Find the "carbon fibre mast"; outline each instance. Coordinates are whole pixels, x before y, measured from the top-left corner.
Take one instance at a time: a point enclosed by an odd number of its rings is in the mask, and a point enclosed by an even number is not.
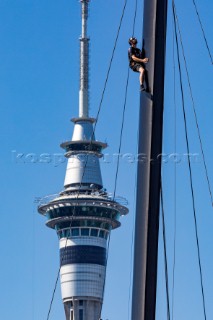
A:
[[[150,92],[142,92],[140,99],[139,132],[139,142],[138,151],[139,157],[137,177],[136,212],[135,229],[134,252],[133,286],[132,297],[132,320],[155,320],[156,299],[157,277],[158,245],[159,221],[160,192],[161,184],[161,161],[162,145],[163,123],[164,89],[165,55],[166,47],[167,4],[167,0],[144,0],[143,37],[143,48],[145,56],[149,58],[149,62],[146,67],[147,71],[147,84]]]

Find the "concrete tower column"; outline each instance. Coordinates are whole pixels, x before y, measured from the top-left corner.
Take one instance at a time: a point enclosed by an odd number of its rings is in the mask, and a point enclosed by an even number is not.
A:
[[[60,261],[60,277],[62,298],[65,311],[66,320],[99,320],[101,316],[106,269],[106,262],[109,235],[112,230],[120,226],[119,217],[127,214],[129,210],[125,207],[126,202],[123,198],[115,199],[108,194],[103,186],[99,160],[102,156],[102,150],[108,146],[104,143],[96,140],[93,126],[95,119],[89,117],[88,106],[88,90],[89,86],[88,69],[89,60],[88,57],[88,50],[89,40],[87,36],[88,0],[81,0],[82,12],[82,36],[80,40],[81,47],[80,70],[79,111],[79,117],[71,120],[74,122],[74,132],[71,140],[62,143],[61,146],[65,151],[65,156],[68,160],[64,184],[64,189],[57,195],[46,197],[42,200],[39,206],[38,211],[47,218],[46,225],[56,231],[59,239]]]

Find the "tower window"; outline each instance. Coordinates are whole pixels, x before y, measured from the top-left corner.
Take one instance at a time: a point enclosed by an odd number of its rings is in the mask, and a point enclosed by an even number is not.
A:
[[[89,228],[82,228],[81,231],[81,236],[89,236]]]
[[[99,237],[104,238],[104,231],[102,230],[100,230],[99,235]]]
[[[83,320],[83,309],[79,309],[79,320]]]
[[[79,300],[79,306],[83,306],[83,300]]]
[[[79,228],[73,228],[72,231],[72,236],[79,236]]]
[[[91,229],[91,236],[96,237],[97,237],[98,233],[98,229]]]

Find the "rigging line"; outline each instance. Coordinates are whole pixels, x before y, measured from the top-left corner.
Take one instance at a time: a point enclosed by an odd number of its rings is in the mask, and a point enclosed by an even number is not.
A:
[[[133,214],[132,216],[132,228],[131,245],[131,250],[130,267],[130,272],[129,289],[128,306],[128,320],[130,317],[130,311],[131,293],[132,283],[132,279],[133,267],[132,269],[133,261],[133,254],[134,236],[134,224],[135,222]],[[137,183],[136,184],[137,178],[137,166],[135,166],[135,178],[134,191],[134,195],[133,199],[135,200],[136,199],[136,195]],[[137,141],[135,153],[136,155],[138,151],[139,137],[139,128],[138,126],[137,135]],[[136,201],[134,201],[133,213],[134,212],[136,211]]]
[[[134,37],[135,29],[135,25],[137,13],[138,1],[139,0],[136,0],[135,3],[135,10],[133,22],[133,26],[132,37]]]
[[[59,269],[57,274],[57,278],[55,284],[52,296],[49,309],[48,311],[47,320],[48,320],[51,312],[52,306],[54,299],[55,294],[57,287],[58,282],[60,274],[60,269]]]
[[[119,37],[121,27],[125,11],[127,3],[128,0],[125,0],[124,5],[122,12],[118,29],[114,45],[110,61],[109,66],[107,73],[103,91],[102,90],[102,94],[97,114],[96,118],[96,122],[95,122],[91,138],[89,148],[91,147],[95,132],[100,113],[107,85],[109,76],[110,73],[113,60],[115,51],[117,46],[117,42]],[[61,266],[61,262],[60,265],[58,272],[53,292],[47,317],[47,320],[49,320],[49,317],[51,312],[52,306],[54,299],[57,286],[59,278]],[[77,200],[79,196],[80,192],[80,190],[85,172],[86,167],[88,160],[88,156],[87,154],[81,181],[76,199]],[[62,262],[66,251],[68,237],[66,237],[66,243],[64,249],[63,255],[61,260]],[[71,229],[72,222],[74,215],[75,215],[76,207],[74,207],[74,211],[72,217],[71,216],[72,219],[69,228]]]
[[[118,153],[118,159],[116,169],[115,180],[114,185],[113,200],[114,202],[115,198],[117,187],[118,176],[120,161],[120,155],[122,143],[123,132],[125,115],[127,99],[128,92],[129,76],[129,68],[128,66],[127,78],[125,91],[125,95],[123,109],[122,118],[122,122],[121,127],[119,144]],[[108,259],[108,255],[110,242],[111,236],[111,231],[109,234],[109,238],[108,242],[107,251],[106,265],[107,265]],[[103,297],[104,295],[105,289],[106,277],[105,277],[103,289]],[[101,312],[100,315],[101,317]]]
[[[165,221],[164,206],[163,195],[162,178],[161,176],[161,188],[160,192],[161,202],[161,206],[162,222],[163,236],[164,254],[165,275],[166,284],[166,288],[167,306],[167,319],[170,320],[170,310],[169,293],[169,289],[168,272],[168,264],[167,253],[166,238]]]
[[[50,315],[52,308],[52,307],[54,300],[55,294],[57,287],[60,275],[61,268],[66,252],[67,245],[68,241],[68,237],[67,235],[65,244],[63,254],[60,260],[60,265],[58,269],[57,275],[54,287],[51,299],[49,308],[47,316],[47,320],[49,320]],[[72,216],[71,217],[71,222],[69,227],[70,231],[70,235],[71,233],[71,229],[74,213],[75,215],[75,211],[76,207],[74,207],[74,211]]]
[[[133,253],[134,237],[134,223],[132,223],[133,228],[132,226],[131,243],[131,249],[130,266],[130,273],[129,284],[129,288],[128,305],[128,320],[130,316],[130,309],[131,297],[132,281],[132,273],[133,257]],[[137,168],[136,166],[135,175],[135,179],[134,196],[134,200],[136,197],[136,182],[137,172]],[[134,206],[133,212],[137,211],[136,210],[136,205],[135,205]],[[132,214],[133,218],[135,217]],[[134,205],[135,203],[134,201]]]
[[[68,238],[69,237],[66,237],[66,241],[63,254],[62,257],[60,261],[60,267],[59,267],[55,283],[52,296],[51,299],[49,308],[47,316],[47,320],[49,320],[50,315],[54,299],[56,290],[57,288],[58,282],[60,275],[61,268],[65,255],[67,246]],[[71,219],[70,230],[70,235],[71,233],[71,227],[72,221]]]
[[[130,272],[129,289],[128,306],[128,319],[130,316],[130,302],[131,296],[132,278],[132,267],[131,269],[133,258],[133,253],[134,235],[134,223],[133,226],[132,230],[131,245],[131,251],[130,268]],[[136,0],[135,3],[135,9],[133,23],[132,37],[134,37],[135,29],[136,20],[137,14],[138,4],[138,0]],[[136,195],[136,184],[135,182],[134,193],[134,199]],[[137,136],[137,145],[138,145],[139,134],[139,130],[138,129]],[[136,166],[135,175],[135,181],[136,183],[137,172],[137,168]],[[128,70],[128,79],[129,77],[129,68]],[[137,146],[135,147],[137,148]],[[135,209],[134,210],[135,212]]]
[[[117,184],[118,176],[120,161],[120,156],[119,156],[121,151],[122,141],[123,132],[124,124],[125,115],[127,99],[128,90],[129,78],[129,68],[128,66],[127,78],[125,91],[124,108],[123,106],[122,122],[121,127],[120,138],[118,152],[118,158],[116,170],[115,181],[114,186],[113,201],[115,198],[115,196],[117,188]]]
[[[174,319],[174,303],[175,283],[175,277],[176,257],[176,231],[177,211],[177,203],[176,199],[177,193],[177,170],[176,161],[174,161],[174,230],[173,251],[173,258],[172,279],[172,310],[171,312],[172,320]],[[177,116],[176,109],[177,111],[176,100],[176,80],[175,55],[175,50],[174,25],[174,21],[172,25],[173,27],[173,64],[174,84],[173,90],[174,92],[174,151],[175,155],[177,151]]]
[[[32,209],[32,269],[31,267],[32,273],[32,320],[36,319],[35,318],[35,277],[35,263],[36,259],[35,254],[36,243],[35,242],[36,236],[36,232],[35,215],[35,211],[36,205],[35,207],[36,201],[35,197],[34,200]]]
[[[205,320],[207,319],[206,316],[206,308],[204,291],[203,280],[203,276],[201,263],[200,248],[199,240],[197,223],[197,219],[195,205],[194,191],[192,178],[192,174],[191,163],[189,153],[189,146],[188,131],[186,119],[185,104],[183,90],[182,75],[180,62],[179,47],[177,33],[176,19],[175,12],[175,5],[174,0],[173,0],[172,5],[175,30],[175,35],[177,54],[178,62],[179,76],[181,92],[182,102],[183,114],[184,118],[185,134],[187,148],[188,156],[188,162],[190,181],[190,185],[192,198],[193,212],[195,228],[196,243],[197,247],[198,259],[199,267],[200,279],[202,298],[204,316]]]
[[[60,261],[60,267],[59,267],[55,283],[52,296],[51,299],[49,308],[47,316],[47,320],[49,320],[50,315],[54,299],[56,290],[57,288],[58,281],[60,276],[61,267],[65,256],[67,246],[68,238],[67,236],[66,239],[64,250],[62,257]],[[70,235],[71,233],[71,227],[72,221],[71,219],[70,228]],[[75,206],[74,209],[75,211]]]
[[[175,14],[175,18],[176,18],[179,36],[182,50],[182,54],[184,59],[185,68],[187,76],[188,85],[189,87],[191,100],[192,102],[193,112],[195,117],[195,121],[198,133],[198,137],[199,139],[202,156],[204,165],[206,178],[209,192],[212,206],[213,206],[213,197],[211,188],[210,181],[208,173],[205,155],[202,141],[201,136],[200,129],[198,121],[197,113],[195,107],[195,103],[192,91],[192,88],[189,75],[187,63],[185,54],[184,49],[180,27],[176,8],[174,3]]]
[[[192,1],[194,5],[195,9],[198,19],[202,32],[203,36],[206,46],[211,62],[212,65],[213,63],[213,58],[211,53],[210,48],[208,44],[207,38],[205,34],[204,28],[199,14],[195,0],[192,0]]]
[[[122,12],[118,29],[114,45],[112,52],[112,53],[108,69],[105,81],[104,86],[101,97],[100,103],[99,105],[97,114],[96,119],[96,124],[95,122],[92,138],[93,138],[97,124],[103,101],[109,77],[114,56],[118,40],[122,23],[124,17],[125,11],[127,4],[128,0],[125,0],[124,5]]]
[[[118,159],[116,169],[115,180],[114,185],[113,200],[114,202],[115,198],[117,187],[118,174],[119,170],[120,160],[120,155],[122,143],[123,132],[125,115],[127,99],[128,92],[129,78],[129,66],[128,68],[127,77],[125,90],[124,101],[122,117],[122,121],[121,125],[120,136],[118,152]],[[111,237],[111,233],[110,231],[107,247],[107,253],[106,262],[106,266],[107,268],[109,252],[109,248]],[[137,0],[136,0],[134,16],[133,23],[133,31],[134,33],[136,19],[137,11]],[[105,276],[103,288],[103,297],[104,299],[106,280],[106,276]],[[102,303],[100,312],[100,316],[101,318],[102,308],[103,304]],[[124,9],[126,7],[127,1],[125,1]],[[123,13],[122,15],[122,20],[123,18]],[[120,31],[120,27],[119,25],[119,29]]]

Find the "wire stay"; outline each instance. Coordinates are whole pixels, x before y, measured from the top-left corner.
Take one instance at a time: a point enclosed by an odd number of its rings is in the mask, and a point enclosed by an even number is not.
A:
[[[195,0],[192,0],[192,2],[193,2],[197,17],[198,17],[198,19],[202,32],[203,36],[206,46],[211,62],[212,65],[213,63],[213,59],[210,49],[207,39],[204,29],[199,13],[197,7]]]
[[[164,255],[165,276],[166,284],[166,291],[167,309],[167,319],[170,320],[170,309],[169,292],[169,288],[168,271],[168,266],[167,251],[166,238],[165,221],[164,206],[163,195],[162,178],[161,179],[161,188],[160,192],[161,202],[161,207],[162,221],[163,237]]]
[[[171,316],[172,320],[174,319],[174,306],[175,286],[175,277],[176,257],[176,239],[177,211],[177,165],[175,161],[174,162],[174,229],[173,250],[173,257],[172,278],[172,299],[171,304],[172,302],[171,311]],[[176,94],[176,78],[175,57],[175,42],[174,25],[174,21],[173,24],[173,69],[174,81],[173,85],[174,97],[174,152],[176,155],[177,149],[177,115]]]
[[[199,141],[202,155],[205,172],[206,179],[208,187],[209,194],[210,196],[210,200],[213,207],[213,195],[212,193],[210,181],[207,166],[206,159],[203,146],[200,129],[198,119],[196,110],[195,105],[195,101],[193,95],[191,83],[189,75],[188,67],[185,54],[184,47],[183,43],[182,36],[181,32],[176,8],[175,9],[175,16],[177,24],[177,28],[178,30],[179,36],[184,62],[187,78],[188,85],[189,87],[190,95],[192,103],[193,111],[195,119],[196,126],[198,134]]]
[[[188,155],[187,157],[188,161],[188,165],[190,182],[190,186],[192,199],[193,213],[195,229],[196,244],[197,248],[198,262],[199,268],[200,280],[202,299],[204,318],[205,320],[207,319],[206,314],[206,306],[204,290],[203,279],[203,275],[201,262],[200,247],[198,232],[197,219],[195,204],[194,190],[193,183],[191,164],[189,153],[190,148],[189,147],[188,131],[186,117],[185,107],[185,103],[183,89],[182,75],[180,61],[180,55],[178,39],[177,32],[176,11],[174,0],[173,0],[172,5],[175,30],[175,35],[177,54],[179,77],[181,93],[182,103],[183,115],[184,119],[185,135],[187,150]]]
[[[125,90],[124,100],[122,116],[121,127],[120,134],[118,151],[118,155],[120,155],[122,145],[122,141],[124,125],[125,115],[127,100],[128,93],[129,77],[129,67],[128,67],[126,83]],[[114,187],[113,196],[113,200],[115,199],[117,187],[118,177],[120,161],[120,157],[118,156],[117,164],[116,169]],[[135,26],[137,11],[137,4],[138,0],[136,0],[135,5],[135,9],[133,23],[133,33],[134,35]],[[109,248],[111,237],[111,233],[110,231],[109,237],[107,249],[107,254],[106,265],[107,267],[108,259]],[[105,292],[106,277],[105,277],[103,289],[103,297]],[[101,305],[100,317],[101,317],[102,307]]]

